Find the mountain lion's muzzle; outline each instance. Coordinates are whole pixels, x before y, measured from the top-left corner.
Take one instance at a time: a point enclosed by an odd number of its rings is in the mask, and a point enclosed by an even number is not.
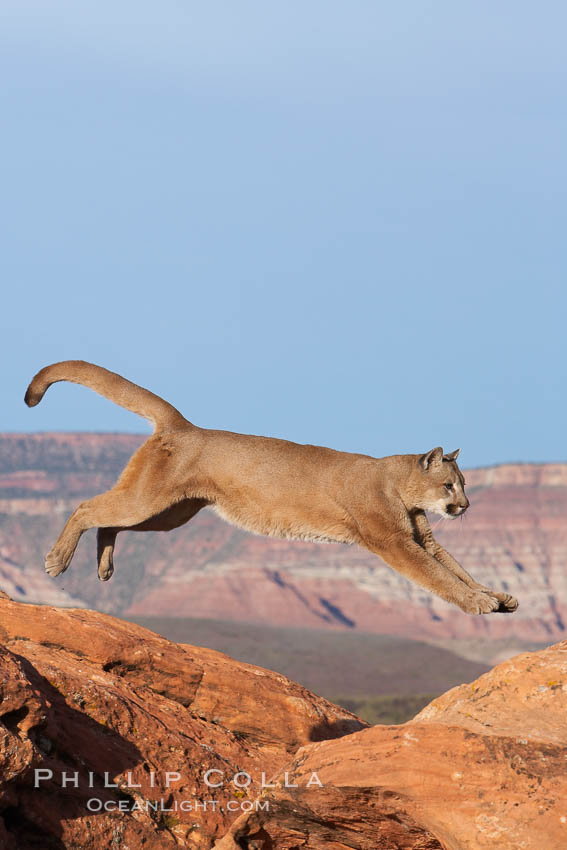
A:
[[[446,510],[449,515],[453,517],[457,517],[463,515],[470,505],[469,501],[465,496],[465,503],[450,504],[446,506]]]

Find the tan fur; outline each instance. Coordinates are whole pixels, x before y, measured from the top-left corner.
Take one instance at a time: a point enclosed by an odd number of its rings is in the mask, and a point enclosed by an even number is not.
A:
[[[220,516],[240,527],[259,534],[295,539],[358,544],[378,555],[401,574],[467,612],[475,614],[516,610],[518,602],[508,594],[491,590],[478,583],[434,540],[425,510],[453,517],[461,515],[470,505],[464,491],[464,478],[456,463],[458,451],[446,456],[439,447],[423,455],[400,455],[378,458],[276,439],[198,428],[186,420],[174,407],[152,393],[103,368],[81,361],[66,361],[43,368],[32,381],[24,398],[29,406],[35,406],[52,383],[63,380],[80,383],[153,422],[156,431],[132,457],[113,489],[80,504],[71,516],[46,559],[46,571],[55,577],[68,568],[82,533],[89,528],[98,528],[98,575],[104,581],[113,574],[113,552],[116,536],[121,530],[167,531],[188,522],[203,506],[212,506]]]

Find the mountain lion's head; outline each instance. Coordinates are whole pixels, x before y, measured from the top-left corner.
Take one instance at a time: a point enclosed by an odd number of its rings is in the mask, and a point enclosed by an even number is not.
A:
[[[419,463],[423,485],[425,489],[416,507],[453,519],[463,514],[469,506],[469,501],[464,492],[465,479],[456,462],[460,449],[445,455],[441,446],[431,450],[419,458]]]

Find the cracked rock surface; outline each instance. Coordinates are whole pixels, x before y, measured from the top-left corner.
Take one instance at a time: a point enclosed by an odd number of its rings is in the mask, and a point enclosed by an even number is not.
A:
[[[450,690],[403,725],[366,727],[362,721],[279,674],[237,661],[211,650],[173,643],[136,625],[94,611],[19,604],[0,594],[0,847],[4,850],[86,850],[184,847],[223,850],[381,850],[565,850],[567,840],[567,642],[510,659],[470,683]],[[240,787],[232,781],[239,772],[251,778]],[[214,789],[203,782],[207,770],[213,772]],[[34,788],[35,769],[46,779]]]
[[[521,654],[494,668],[471,684],[454,688],[427,706],[411,722],[398,726],[375,726],[338,740],[317,743],[301,748],[286,768],[296,777],[297,789],[281,787],[263,793],[270,801],[270,810],[242,815],[218,844],[216,850],[318,848],[373,850],[480,850],[497,847],[501,850],[565,850],[567,840],[567,641],[538,652]],[[314,772],[323,783],[323,788],[306,786]]]
[[[365,728],[365,722],[276,673],[239,662],[211,650],[172,643],[143,628],[97,612],[19,604],[0,597],[0,847],[4,850],[79,848],[86,850],[105,848],[209,847],[260,791],[263,772],[267,778],[285,765],[301,745]],[[203,776],[212,769],[210,780],[219,787],[208,787]],[[236,787],[232,778],[244,771],[239,781],[244,787]],[[35,787],[36,769],[42,771],[39,787]]]

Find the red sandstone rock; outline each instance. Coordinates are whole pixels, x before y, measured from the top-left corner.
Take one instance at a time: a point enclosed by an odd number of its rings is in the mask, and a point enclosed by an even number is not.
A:
[[[431,703],[412,721],[400,726],[364,728],[360,720],[277,674],[237,662],[210,650],[173,644],[142,628],[92,611],[20,605],[0,594],[0,847],[4,850],[127,847],[131,850],[176,847],[228,850],[351,850],[520,850],[563,850],[567,841],[567,642],[508,660],[469,685],[461,685]],[[229,782],[216,790],[206,787],[203,773],[213,768]],[[121,799],[127,811],[88,811],[91,798],[116,807]],[[229,781],[241,770],[253,777],[249,787],[238,789]],[[52,770],[53,778],[34,789],[34,770]],[[79,787],[61,788],[63,771],[72,778],[77,771]],[[261,773],[275,774],[274,787],[261,788]],[[183,801],[190,801],[192,811],[171,811]]]
[[[298,789],[284,788],[281,773],[277,790],[263,792],[270,809],[241,816],[215,847],[219,850],[256,850],[306,848],[416,850],[486,850],[563,850],[567,845],[567,641],[540,652],[520,655],[493,669],[471,685],[457,687],[427,706],[415,719],[401,726],[373,727],[338,740],[313,744],[299,750],[287,769],[295,775]],[[305,785],[315,771],[324,788]]]
[[[208,848],[238,814],[227,806],[238,807],[257,796],[264,772],[267,778],[286,763],[299,745],[363,728],[364,722],[276,673],[233,661],[217,652],[174,644],[140,627],[92,611],[20,605],[3,597],[0,601],[0,683],[0,846],[9,850],[122,847],[185,847]],[[116,807],[121,800],[128,811],[89,811],[89,798]],[[230,780],[242,770],[253,778],[248,788],[237,789]],[[51,770],[54,777],[34,789],[34,769]],[[214,790],[206,786],[204,773],[214,768],[213,781],[223,777],[226,784]],[[187,800],[194,810],[166,811],[180,805]],[[61,789],[63,771],[73,783]],[[72,787],[76,772],[79,788]],[[121,787],[105,787],[110,781]]]

